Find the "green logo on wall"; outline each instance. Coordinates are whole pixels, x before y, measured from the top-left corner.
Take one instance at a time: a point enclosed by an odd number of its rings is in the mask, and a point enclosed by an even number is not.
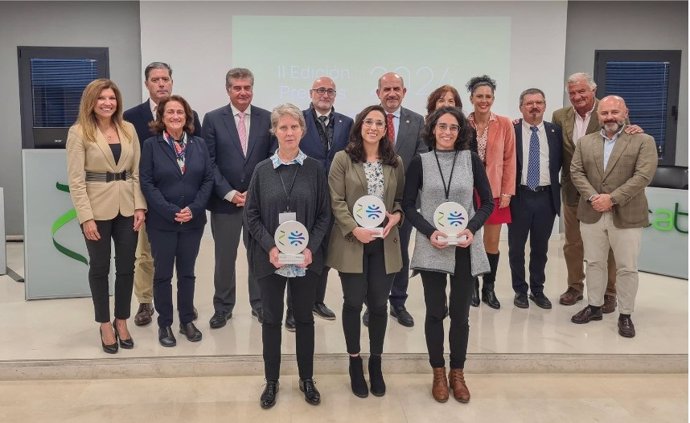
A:
[[[76,219],[76,211],[73,207],[65,213],[58,217],[57,221],[54,221],[51,227],[51,234],[53,243],[56,249],[61,253],[88,266],[88,262],[87,258],[76,252],[69,249],[56,241],[55,234],[65,225],[72,220]],[[69,193],[69,186],[56,182],[56,187],[58,191]]]
[[[688,212],[683,212],[679,211],[679,203],[676,202],[673,210],[669,209],[661,208],[654,210],[649,210],[650,218],[650,226],[657,230],[665,232],[675,230],[680,233],[687,234],[688,230],[687,226]],[[680,217],[684,217],[685,223],[685,229],[681,229],[678,221]]]

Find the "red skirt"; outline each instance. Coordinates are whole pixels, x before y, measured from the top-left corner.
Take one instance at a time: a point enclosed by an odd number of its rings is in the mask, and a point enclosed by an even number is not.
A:
[[[509,206],[504,208],[499,208],[500,198],[494,198],[494,208],[492,213],[484,224],[507,224],[512,223],[512,219]],[[480,206],[480,198],[475,190],[475,202],[477,210]]]

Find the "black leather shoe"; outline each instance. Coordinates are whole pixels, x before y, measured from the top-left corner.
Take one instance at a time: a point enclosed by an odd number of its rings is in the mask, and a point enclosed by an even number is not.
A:
[[[362,322],[365,327],[368,327],[369,323],[369,312],[368,307],[364,312],[364,313],[362,317]]]
[[[482,302],[486,303],[488,306],[494,309],[500,309],[500,303],[495,294],[494,290],[493,289],[491,290],[486,290],[482,292]]]
[[[390,311],[390,315],[397,319],[398,323],[406,327],[414,327],[414,319],[406,309],[405,306],[392,306],[391,304]]]
[[[480,304],[479,287],[479,283],[478,278],[474,277],[474,287],[472,296],[471,305],[474,307],[478,307]]]
[[[618,321],[618,333],[622,336],[627,338],[631,338],[635,336],[635,328],[633,323],[630,317],[626,316],[620,315]]]
[[[160,344],[164,347],[172,347],[176,346],[176,340],[173,334],[173,332],[170,326],[165,327],[160,327],[158,331],[159,339]]]
[[[552,304],[548,298],[542,293],[539,293],[535,294],[531,294],[529,295],[529,299],[533,301],[537,306],[543,309],[550,309],[552,308]]]
[[[185,335],[187,339],[191,342],[199,342],[202,338],[202,333],[196,327],[193,322],[190,322],[186,324],[181,323],[179,328],[180,332]]]
[[[304,393],[305,399],[306,402],[312,405],[320,405],[320,393],[316,388],[313,379],[299,379],[299,387],[300,391]]]
[[[261,308],[255,308],[257,309],[252,309],[251,314],[252,316],[257,318],[258,321],[261,325],[263,322],[263,312]]]
[[[330,309],[323,303],[319,303],[315,303],[313,307],[313,314],[314,314],[324,319],[329,320],[335,320],[336,317],[334,312]]]
[[[514,299],[514,304],[516,307],[524,309],[529,308],[529,304],[527,294],[523,293],[516,293]]]
[[[571,322],[578,324],[584,324],[588,323],[593,320],[597,320],[598,321],[603,319],[601,309],[600,309],[595,312],[589,305],[583,309],[571,318]]]
[[[220,311],[216,311],[212,317],[209,322],[211,328],[214,329],[221,328],[225,326],[227,321],[233,316],[231,312],[227,313]]]
[[[120,347],[124,349],[132,349],[134,346],[133,337],[132,339],[131,334],[129,339],[122,339],[119,334],[116,324],[115,319],[113,322],[113,326],[115,335],[119,342]]]
[[[152,317],[154,313],[154,309],[151,303],[140,303],[139,307],[136,313],[134,318],[134,322],[136,326],[144,326],[150,324],[152,320]]]
[[[288,331],[293,332],[297,331],[296,330],[296,323],[294,317],[294,313],[292,309],[288,308],[286,312],[285,323],[285,327]]]
[[[112,344],[105,344],[103,340],[102,331],[102,330],[99,326],[99,332],[101,339],[102,347],[103,351],[109,354],[114,354],[118,352],[118,348],[117,337],[116,338],[116,342]]]
[[[267,381],[265,388],[261,395],[260,400],[260,405],[262,409],[268,409],[274,406],[276,402],[279,389],[279,381]]]

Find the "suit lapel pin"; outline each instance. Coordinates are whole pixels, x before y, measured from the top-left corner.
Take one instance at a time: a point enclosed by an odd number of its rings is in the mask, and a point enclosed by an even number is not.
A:
[[[407,121],[405,122],[409,124],[411,122],[409,120],[405,120]]]

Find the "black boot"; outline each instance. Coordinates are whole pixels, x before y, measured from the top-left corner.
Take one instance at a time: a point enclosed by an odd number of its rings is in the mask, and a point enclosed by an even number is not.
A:
[[[349,371],[351,382],[351,388],[353,393],[360,398],[364,398],[368,396],[368,388],[364,377],[363,370],[363,364],[361,356],[354,357],[350,356],[349,363]]]
[[[383,378],[381,366],[381,356],[372,354],[369,359],[368,366],[371,389],[371,393],[375,396],[379,397],[385,395],[386,387],[385,382]]]
[[[500,309],[500,303],[495,295],[494,288],[499,257],[499,253],[493,254],[487,253],[488,260],[490,265],[490,273],[483,275],[482,300],[490,307],[496,309]]]
[[[479,286],[479,278],[475,276],[474,281],[474,287],[473,291],[471,304],[473,307],[477,307],[480,305]]]

